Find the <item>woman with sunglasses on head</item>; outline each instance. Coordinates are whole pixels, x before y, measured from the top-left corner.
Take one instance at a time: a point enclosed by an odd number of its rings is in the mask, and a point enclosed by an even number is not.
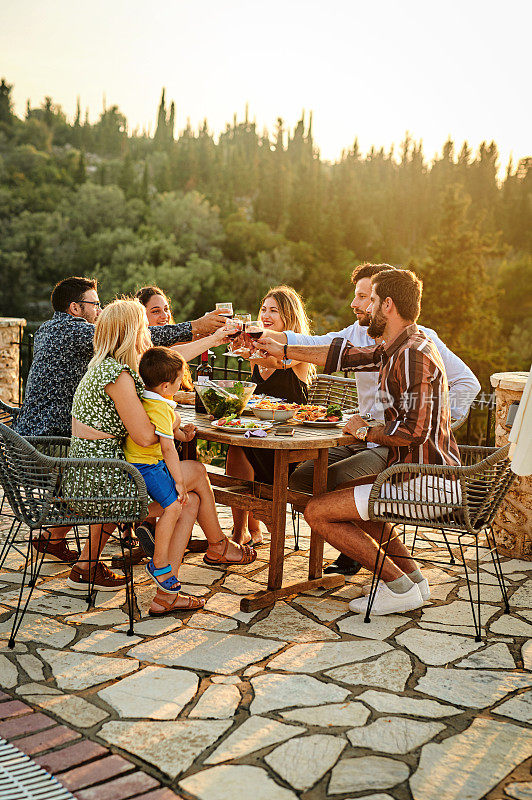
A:
[[[306,403],[308,394],[308,383],[315,374],[315,368],[306,363],[293,361],[284,364],[269,356],[265,358],[252,358],[250,363],[254,366],[251,379],[257,386],[255,394],[263,394],[299,404]],[[310,330],[309,322],[302,299],[293,287],[283,285],[270,289],[260,304],[259,318],[265,331],[277,331],[292,330],[307,334]],[[274,452],[267,450],[241,447],[230,445],[227,456],[226,471],[228,475],[269,484],[273,483],[274,466]],[[263,543],[259,520],[243,509],[233,508],[234,533],[233,540],[239,544],[250,543],[254,545]],[[290,472],[296,467],[290,464]]]

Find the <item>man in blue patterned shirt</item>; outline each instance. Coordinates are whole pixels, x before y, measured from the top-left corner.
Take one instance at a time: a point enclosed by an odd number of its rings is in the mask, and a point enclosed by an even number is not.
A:
[[[41,325],[35,336],[33,359],[26,385],[24,400],[14,428],[21,436],[71,436],[71,412],[74,393],[93,355],[94,325],[101,311],[96,280],[77,277],[69,277],[59,282],[53,290],[51,298],[54,314],[52,318]],[[212,312],[197,320],[170,325],[150,327],[153,344],[167,346],[206,336],[225,324],[226,318]],[[46,551],[46,558],[74,563],[79,555],[67,546],[65,536],[70,528],[51,528],[33,543],[38,552]]]
[[[74,393],[93,355],[94,324],[101,310],[97,290],[97,282],[86,278],[70,277],[58,283],[52,293],[51,298],[54,314],[52,318],[41,325],[35,336],[33,359],[25,390],[24,400],[14,429],[23,436],[71,436],[71,410]],[[150,327],[153,344],[167,346],[208,335],[226,323],[226,318],[211,312],[198,320],[170,325]]]

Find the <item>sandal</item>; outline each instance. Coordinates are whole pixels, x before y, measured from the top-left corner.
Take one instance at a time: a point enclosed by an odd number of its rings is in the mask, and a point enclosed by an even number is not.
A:
[[[171,613],[186,611],[197,610],[202,609],[205,604],[205,598],[198,598],[187,595],[176,594],[167,604],[162,597],[156,601],[154,601],[164,609],[161,611],[155,611],[149,608],[148,615],[154,617],[164,616]],[[182,606],[176,606],[175,604],[180,599],[182,600],[187,599],[187,604]]]
[[[154,581],[160,590],[166,593],[173,594],[177,594],[181,588],[181,584],[172,573],[172,568],[170,564],[162,568],[156,568],[153,559],[146,564],[145,569],[150,578]],[[168,577],[164,579],[159,579],[164,575],[168,575]]]
[[[242,555],[240,560],[237,561],[226,558],[226,554],[230,541],[229,539],[225,538],[225,540],[221,540],[214,544],[218,544],[222,541],[225,541],[223,552],[219,555],[217,554],[209,556],[207,552],[203,558],[204,562],[209,565],[221,565],[247,565],[253,563],[257,556],[257,554],[254,548],[248,545],[236,545],[241,551]]]

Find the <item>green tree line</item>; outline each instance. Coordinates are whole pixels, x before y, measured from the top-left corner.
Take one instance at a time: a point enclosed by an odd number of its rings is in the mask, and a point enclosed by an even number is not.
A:
[[[361,261],[385,262],[414,269],[425,279],[422,322],[437,329],[442,339],[469,363],[485,387],[491,371],[529,368],[532,356],[532,157],[508,165],[503,179],[498,181],[498,152],[495,142],[482,142],[477,152],[448,140],[431,162],[424,155],[421,142],[406,134],[398,148],[361,151],[356,140],[334,164],[322,159],[312,132],[312,116],[304,114],[292,130],[279,118],[273,131],[259,131],[247,112],[243,121],[234,120],[216,137],[205,120],[198,130],[175,131],[175,106],[161,93],[155,135],[128,130],[127,120],[116,105],[104,108],[95,124],[78,105],[72,121],[49,96],[36,109],[28,102],[24,119],[12,113],[12,86],[3,79],[0,85],[0,234],[1,315],[41,320],[50,315],[49,294],[54,282],[72,273],[98,276],[104,300],[149,282],[161,284],[171,298],[176,319],[192,318],[211,308],[216,300],[232,299],[238,307],[255,310],[262,294],[273,284],[284,282],[294,285],[305,298],[317,333],[350,323],[350,271]]]

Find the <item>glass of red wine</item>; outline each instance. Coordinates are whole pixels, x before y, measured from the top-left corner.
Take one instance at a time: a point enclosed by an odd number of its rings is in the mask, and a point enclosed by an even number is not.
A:
[[[243,332],[245,324],[251,320],[251,315],[240,312],[239,313],[235,313],[231,322],[236,326],[234,332],[228,334],[228,337],[232,340],[228,346],[228,352],[234,355],[241,355],[244,344],[244,339]]]
[[[260,338],[264,332],[262,322],[259,320],[255,320],[246,322],[244,327],[245,333],[245,338],[250,346],[252,346],[252,343]]]

